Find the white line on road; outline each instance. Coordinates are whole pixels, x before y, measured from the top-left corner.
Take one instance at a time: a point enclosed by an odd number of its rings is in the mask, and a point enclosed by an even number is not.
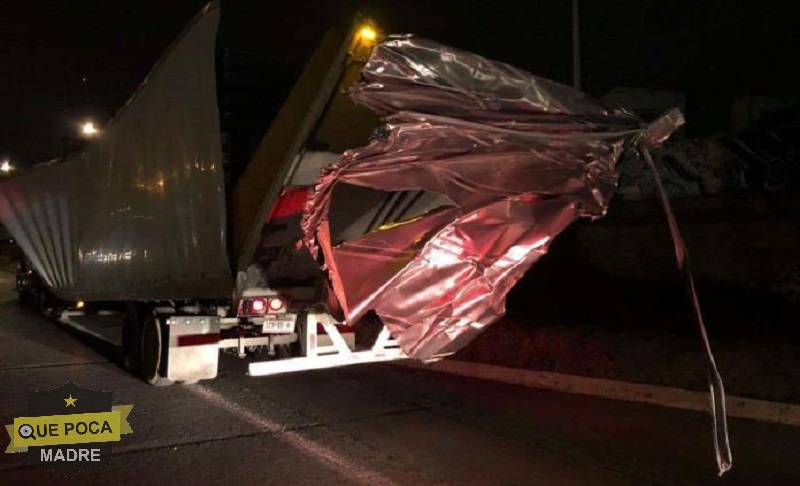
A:
[[[499,382],[513,385],[524,386],[632,402],[647,403],[667,407],[708,413],[709,392],[698,392],[676,388],[606,379],[571,375],[553,372],[504,367],[490,364],[450,360],[435,363],[425,364],[411,361],[397,362],[397,366],[419,369]],[[789,403],[773,402],[729,395],[725,398],[728,403],[727,413],[731,417],[744,418],[793,426],[800,426],[800,405]]]
[[[52,363],[30,364],[0,367],[0,372],[16,371],[23,370],[31,370],[45,368],[58,368],[78,366],[97,365],[106,365],[114,363],[106,359],[105,361],[95,361],[61,362]]]
[[[280,440],[286,443],[302,453],[322,463],[346,478],[357,480],[365,484],[396,485],[393,481],[376,471],[370,470],[343,457],[327,447],[307,438],[303,437],[300,433],[286,429],[283,425],[270,420],[230,400],[216,392],[201,386],[191,386],[185,388],[193,393],[241,418],[264,432],[270,433]]]

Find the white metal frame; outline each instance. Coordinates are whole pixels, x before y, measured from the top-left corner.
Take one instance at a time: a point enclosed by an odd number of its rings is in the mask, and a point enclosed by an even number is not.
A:
[[[305,322],[298,320],[298,336],[289,339],[285,336],[244,337],[223,339],[216,343],[201,346],[177,347],[174,341],[178,334],[203,332],[219,333],[219,328],[230,324],[237,319],[208,316],[189,316],[178,318],[171,318],[168,322],[171,328],[169,348],[171,379],[184,380],[209,379],[215,377],[221,348],[237,348],[242,356],[246,346],[267,345],[294,341],[299,338],[302,353],[300,357],[249,363],[249,376],[263,376],[360,364],[392,361],[408,358],[384,325],[371,349],[355,351],[337,328],[337,323],[328,312],[310,311]],[[83,332],[105,340],[104,336],[76,322],[70,318],[86,315],[83,311],[65,310],[58,315],[59,320]],[[187,374],[180,364],[191,364],[194,369],[202,365],[202,374],[193,369]],[[322,326],[328,339],[323,339],[325,344],[320,345],[320,337],[317,332],[318,326]],[[207,326],[189,326],[194,320],[203,321]],[[178,322],[188,321],[187,326],[180,326]],[[202,359],[196,354],[203,351]],[[183,327],[188,327],[184,332],[179,332]],[[214,323],[207,329],[208,323]]]
[[[295,358],[249,363],[249,376],[264,376],[308,370],[322,369],[364,363],[372,363],[399,360],[407,357],[384,326],[371,349],[360,351],[356,351],[350,348],[336,326],[336,321],[326,312],[309,312],[305,323],[301,323],[300,336],[301,347],[304,356]],[[318,346],[317,328],[318,324],[322,326],[333,344]]]

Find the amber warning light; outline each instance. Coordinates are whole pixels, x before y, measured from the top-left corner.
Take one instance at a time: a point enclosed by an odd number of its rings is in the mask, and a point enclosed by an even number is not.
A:
[[[381,35],[379,30],[373,22],[369,21],[365,21],[357,26],[349,50],[350,56],[355,60],[361,62],[365,62],[369,56],[372,48],[380,41]]]
[[[366,25],[359,30],[359,34],[361,38],[365,41],[375,41],[377,37],[377,32],[372,26]]]

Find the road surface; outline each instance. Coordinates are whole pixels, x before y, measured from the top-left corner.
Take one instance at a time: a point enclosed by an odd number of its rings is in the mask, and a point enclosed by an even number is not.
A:
[[[198,486],[208,484],[396,484],[511,485],[544,484],[800,484],[800,429],[743,420],[731,420],[734,469],[722,479],[716,478],[709,417],[705,414],[599,399],[459,378],[392,365],[371,365],[275,377],[247,378],[244,364],[236,358],[223,359],[219,379],[190,386],[151,387],[125,374],[115,363],[115,351],[38,316],[20,311],[11,299],[11,275],[0,272],[0,425],[24,414],[28,392],[55,388],[70,380],[86,388],[112,391],[115,404],[135,404],[129,420],[134,432],[114,445],[114,454],[106,468],[80,473],[71,480],[31,465],[24,454],[0,455],[0,484],[172,484]]]

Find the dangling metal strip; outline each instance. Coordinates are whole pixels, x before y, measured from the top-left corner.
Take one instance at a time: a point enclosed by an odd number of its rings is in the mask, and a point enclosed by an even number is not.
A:
[[[708,372],[714,432],[714,443],[717,462],[720,476],[732,468],[732,455],[730,447],[727,423],[724,387],[714,359],[701,311],[691,270],[688,252],[678,227],[658,172],[651,155],[644,143],[640,143],[639,147],[653,175],[654,181],[666,216],[673,241],[678,267],[685,281],[687,291],[692,304],[693,313],[698,324],[704,347],[704,356]]]

